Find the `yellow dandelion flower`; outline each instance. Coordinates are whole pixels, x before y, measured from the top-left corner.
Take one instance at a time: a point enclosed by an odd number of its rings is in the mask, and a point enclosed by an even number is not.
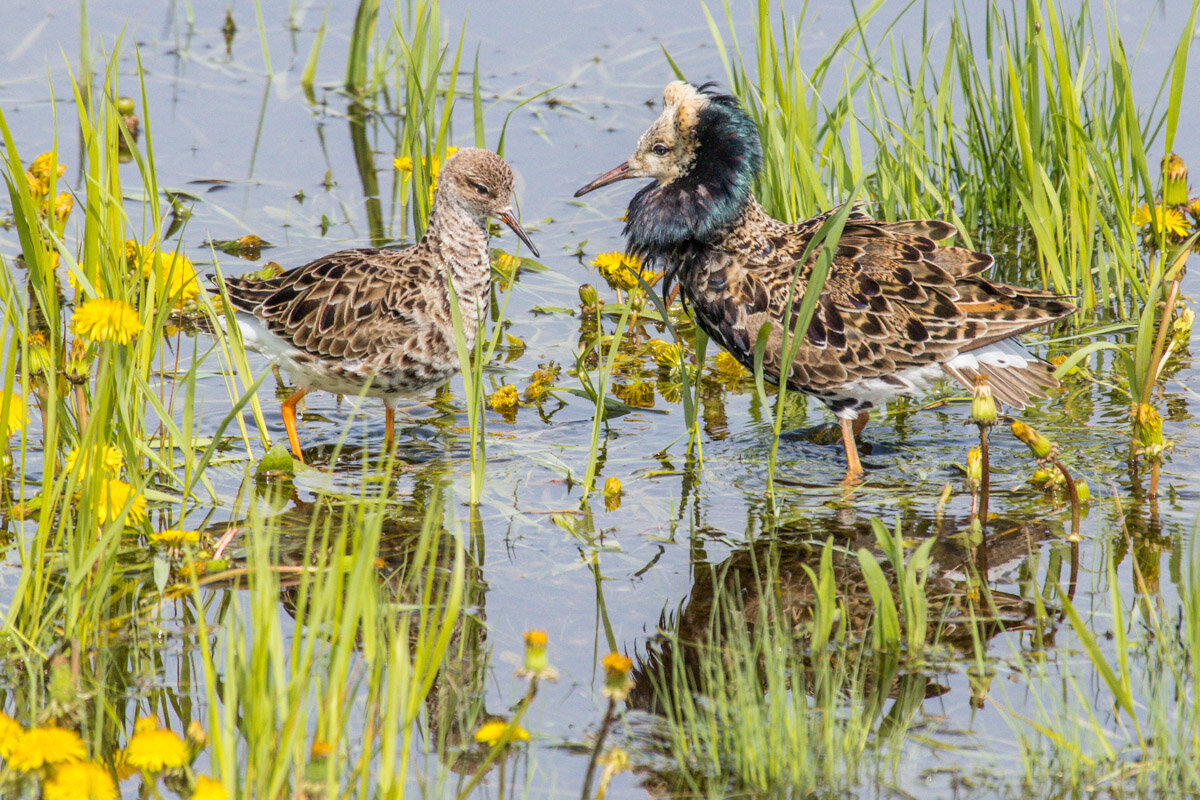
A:
[[[613,387],[613,393],[619,400],[628,405],[637,408],[653,408],[655,401],[654,385],[640,380],[629,384],[617,385]]]
[[[1176,208],[1168,208],[1162,210],[1162,226],[1167,233],[1171,235],[1182,237],[1188,235],[1188,227],[1182,213]]]
[[[507,420],[511,421],[515,416],[518,405],[518,394],[514,385],[507,384],[502,386],[488,397],[489,406],[495,411],[499,413]]]
[[[142,278],[155,277],[155,292],[168,303],[178,308],[182,307],[199,296],[200,289],[194,267],[187,257],[177,252],[161,252],[151,245],[137,248]]]
[[[1200,197],[1192,199],[1187,206],[1189,213],[1200,223]]]
[[[718,379],[729,389],[734,389],[742,379],[748,375],[746,368],[731,354],[723,350],[714,357],[713,364],[713,369]]]
[[[118,474],[124,465],[124,460],[121,452],[115,445],[105,445],[99,460],[100,467],[107,473],[114,476]],[[81,465],[81,473],[88,474],[91,470],[91,458],[95,451],[90,450],[86,453],[81,463],[79,448],[72,448],[67,454],[64,460],[64,470],[69,472],[75,469],[77,464]]]
[[[143,719],[135,728],[135,732],[119,756],[121,763],[127,768],[149,774],[155,774],[167,769],[173,769],[185,766],[188,762],[188,753],[186,745],[180,737],[171,730],[143,727],[139,731]],[[154,725],[158,724],[150,718]]]
[[[199,578],[206,574],[208,567],[208,562],[204,561],[189,561],[188,563],[180,565],[176,570],[176,574],[181,581],[190,582],[193,577]]]
[[[475,733],[475,740],[490,746],[495,746],[502,741],[530,741],[529,733],[520,726],[500,719],[493,719],[483,724]]]
[[[170,529],[152,533],[149,538],[152,544],[166,548],[179,548],[189,544],[195,544],[199,542],[200,535],[199,531],[191,530],[184,530]]]
[[[72,329],[78,335],[94,343],[112,341],[122,345],[128,344],[143,328],[136,311],[127,303],[121,300],[101,298],[88,300],[77,308],[72,319]]]
[[[591,261],[591,265],[597,269],[600,274],[612,288],[629,290],[638,285],[637,275],[641,274],[641,260],[636,256],[617,251],[600,253]]]
[[[606,510],[612,511],[619,507],[621,503],[622,487],[620,480],[615,476],[611,476],[606,479],[603,491]]]
[[[196,777],[196,783],[190,798],[190,800],[227,800],[228,794],[223,785],[218,781],[212,778],[201,775]]]
[[[36,770],[48,765],[60,764],[85,760],[86,752],[82,739],[76,731],[56,727],[33,727],[16,739],[6,760],[9,768],[24,772]]]
[[[435,155],[431,159],[429,163],[429,173],[431,177],[431,190],[436,189],[437,183],[437,177],[443,162],[442,159]],[[393,159],[393,165],[396,170],[403,172],[411,173],[414,165],[410,156],[404,156]],[[457,147],[449,146],[446,150],[446,159],[458,151]]]
[[[61,765],[55,768],[53,775],[42,784],[43,800],[115,800],[118,796],[116,784],[108,771],[102,766],[90,761],[80,761]]]
[[[28,170],[24,172],[29,187],[30,193],[33,197],[38,198],[48,193],[48,188],[40,178]]]
[[[532,402],[539,402],[554,384],[557,376],[555,369],[541,367],[533,373],[529,384],[524,391],[524,398]]]
[[[125,520],[126,526],[133,526],[141,523],[146,518],[145,499],[142,495],[134,495],[132,486],[116,478],[106,478],[101,479],[101,501],[97,509],[98,522],[102,525],[118,518],[132,496],[132,501]]]
[[[0,756],[6,760],[9,759],[18,740],[24,733],[23,727],[9,716],[0,711]]]
[[[502,251],[494,251],[493,268],[503,279],[512,279],[516,274],[522,262],[522,259],[512,254]]]
[[[7,406],[7,415],[3,422],[3,438],[6,439],[13,434],[23,430],[30,420],[24,397],[17,393],[0,393],[0,410]]]
[[[49,181],[52,163],[55,162],[56,156],[54,153],[48,152],[38,155],[31,164],[28,171],[34,176],[44,183],[48,183]],[[65,173],[65,165],[58,163],[56,165],[56,175],[60,177]]]
[[[667,369],[674,369],[682,364],[682,348],[677,344],[671,343],[658,339],[653,339],[646,343],[650,353],[658,366]]]
[[[73,198],[71,194],[67,192],[60,192],[57,196],[54,205],[54,213],[57,219],[61,221],[65,220],[69,215],[73,208]]]
[[[436,179],[440,171],[443,161],[440,157],[434,155],[431,161],[430,172],[436,187]],[[446,149],[446,159],[455,154],[459,148],[449,145]]]
[[[1136,226],[1143,228],[1149,228],[1156,232],[1161,231],[1174,236],[1183,236],[1187,234],[1188,228],[1182,213],[1178,208],[1157,205],[1152,208],[1146,204],[1142,204],[1135,210],[1133,221]]]

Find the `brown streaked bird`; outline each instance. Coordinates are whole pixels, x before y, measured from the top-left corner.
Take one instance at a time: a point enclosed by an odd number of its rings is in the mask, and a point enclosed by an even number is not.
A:
[[[936,243],[953,235],[956,228],[939,220],[880,221],[854,210],[846,221],[824,286],[807,330],[794,344],[794,357],[786,373],[788,386],[821,399],[838,417],[847,459],[847,482],[863,473],[854,438],[868,420],[868,410],[898,396],[914,395],[946,373],[970,388],[978,375],[987,376],[996,399],[1016,409],[1057,384],[1049,364],[1030,354],[1012,336],[1073,313],[1074,304],[1054,293],[992,282],[982,275],[994,262],[988,254]],[[770,217],[753,197],[752,186],[763,162],[758,130],[734,97],[676,80],[664,89],[662,114],[641,137],[631,158],[576,191],[576,197],[624,178],[654,178],[629,203],[624,231],[630,251],[666,271],[666,283],[677,283],[699,327],[751,370],[755,343],[763,323],[772,324],[763,359],[764,375],[777,384],[782,370],[782,330],[791,282],[805,247],[832,211],[792,225]],[[800,269],[791,313],[797,314],[816,259],[815,252]]]
[[[518,222],[511,205],[514,182],[512,170],[496,153],[471,147],[456,152],[442,166],[426,230],[419,243],[404,249],[352,249],[335,252],[266,280],[225,279],[225,286],[247,347],[274,358],[289,371],[299,388],[282,403],[282,415],[294,456],[303,461],[295,420],[297,403],[311,390],[382,397],[386,408],[386,444],[390,450],[394,437],[395,405],[401,398],[445,383],[459,368],[448,285],[453,282],[469,348],[473,347],[479,318],[488,306],[491,271],[486,222],[490,216],[505,222],[537,257],[538,251]]]

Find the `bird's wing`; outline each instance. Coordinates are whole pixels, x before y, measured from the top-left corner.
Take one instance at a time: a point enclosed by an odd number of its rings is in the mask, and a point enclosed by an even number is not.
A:
[[[425,318],[429,299],[421,288],[426,284],[415,273],[421,266],[405,256],[412,251],[359,249],[334,252],[267,280],[226,279],[227,294],[236,307],[257,317],[274,333],[301,350],[322,358],[363,359],[394,348],[412,337]]]
[[[1071,313],[1075,306],[1052,293],[994,283],[981,276],[993,262],[990,255],[935,243],[953,234],[953,227],[941,221],[881,222],[854,211],[844,227],[829,273],[805,334],[794,343],[789,385],[818,391],[873,377],[888,381],[904,369],[945,363],[960,353],[985,346]],[[790,296],[793,319],[797,318],[815,261],[815,253],[796,272],[803,250],[828,214],[793,225],[780,225],[756,245],[709,256],[702,269],[692,269],[690,298],[704,328],[748,366],[753,363],[753,347],[763,323],[773,325],[764,354],[764,370],[769,377],[778,377],[783,355],[783,323]]]

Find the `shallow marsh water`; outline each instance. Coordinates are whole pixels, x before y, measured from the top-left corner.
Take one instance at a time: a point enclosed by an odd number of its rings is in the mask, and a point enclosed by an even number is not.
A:
[[[612,643],[638,661],[664,620],[677,619],[702,592],[696,576],[744,557],[763,531],[765,471],[771,440],[770,410],[760,408],[750,380],[704,404],[703,466],[688,460],[681,406],[655,396],[654,408],[615,418],[604,435],[600,478],[618,477],[624,489],[619,507],[606,511],[602,494],[592,496],[590,518],[578,513],[593,407],[569,393],[517,412],[514,422],[488,412],[488,470],[479,514],[483,551],[477,555],[477,618],[485,621],[490,664],[476,684],[489,709],[506,709],[524,692],[510,671],[520,658],[523,630],[545,628],[560,681],[542,688],[526,722],[534,737],[525,792],[534,797],[577,796],[587,760],[556,745],[584,741],[603,713],[598,662]],[[228,45],[222,35],[226,3],[88,4],[89,39],[98,54],[121,38],[123,92],[135,95],[133,43],[144,65],[148,107],[160,184],[197,195],[182,241],[198,266],[212,261],[206,242],[255,233],[274,245],[262,257],[292,267],[333,249],[407,237],[409,228],[392,207],[391,120],[372,118],[366,123],[378,173],[381,229],[374,232],[351,141],[347,98],[338,92],[353,9],[332,5],[311,102],[297,83],[325,6],[266,2],[262,13],[273,75],[268,76],[251,5],[232,9],[239,30]],[[699,3],[592,3],[562,14],[540,4],[441,4],[450,41],[465,23],[464,52],[478,56],[488,142],[494,144],[513,100],[549,89],[548,97],[516,111],[506,129],[506,157],[517,171],[521,218],[541,250],[545,272],[522,271],[505,315],[526,347],[514,360],[496,359],[486,379],[523,388],[541,363],[563,365],[559,386],[578,386],[569,373],[579,335],[578,285],[603,283],[587,264],[596,253],[621,249],[619,217],[634,187],[625,184],[574,202],[573,190],[627,157],[672,74],[660,47],[665,47],[691,81],[726,80]],[[1200,486],[1199,379],[1190,355],[1163,385],[1166,436],[1176,443],[1163,479],[1167,489],[1154,512],[1133,497],[1127,464],[1128,408],[1115,390],[1081,381],[1024,416],[1053,436],[1094,493],[1083,524],[1076,606],[1097,634],[1110,623],[1107,563],[1114,560],[1121,595],[1133,608],[1136,591],[1124,534],[1138,532],[1140,569],[1154,575],[1155,607],[1170,614],[1192,549]],[[869,536],[869,518],[903,519],[907,532],[965,526],[969,504],[957,466],[977,439],[960,401],[925,410],[918,401],[875,415],[865,434],[867,481],[846,501],[836,485],[844,465],[841,448],[795,432],[783,437],[777,473],[786,532],[780,541]],[[964,664],[949,664],[935,675],[943,690],[921,706],[922,738],[909,743],[895,777],[898,791],[941,797],[959,796],[963,772],[1019,783],[1019,766],[994,757],[1013,755],[1009,712],[1023,709],[1022,685],[996,681],[992,701],[974,709]],[[56,112],[62,153],[70,155],[74,128],[65,58],[78,70],[78,11],[10,1],[0,39],[4,71],[0,101],[25,160],[48,148]],[[992,512],[1028,536],[1007,555],[992,561],[992,588],[1013,593],[1027,570],[1061,548],[1069,513],[1026,485],[1032,467],[1025,447],[1005,434],[992,437]],[[349,429],[343,462],[296,477],[302,502],[324,487],[357,492],[363,483],[358,448],[382,449],[382,407],[312,394],[299,433],[317,462]],[[395,479],[400,496],[418,493],[437,475],[453,475],[458,501],[466,499],[465,416],[451,410],[417,409],[398,433],[407,469]],[[1152,43],[1175,40],[1185,4],[1168,0],[1160,4],[1118,3],[1114,12],[1131,43],[1147,31],[1135,74],[1160,78],[1166,58]],[[247,462],[234,461],[209,469],[221,499],[211,506],[167,512],[175,526],[225,528],[243,513]],[[819,54],[850,19],[841,3],[814,4],[810,47]],[[1093,689],[1103,724],[1111,701],[1086,658],[1068,645],[1057,667]],[[215,375],[205,380],[199,409],[214,425],[230,406],[224,383]],[[1036,647],[1020,630],[993,638],[989,651],[998,658]],[[644,776],[628,773],[615,778],[609,797],[645,797]],[[802,429],[829,421],[819,405],[798,403],[791,423]],[[285,440],[269,377],[261,393],[273,439]],[[459,103],[452,145],[471,143],[470,100]],[[11,552],[0,565],[0,605],[7,604],[19,563]],[[1181,135],[1175,149],[1200,170],[1198,140]],[[1182,132],[1200,128],[1200,103],[1185,104]],[[256,266],[220,253],[220,269],[232,275]],[[909,14],[898,38],[919,36],[919,15]],[[956,488],[943,516],[934,509],[946,482]],[[6,258],[18,249],[12,231],[0,230]],[[512,250],[515,238],[505,230],[492,246]],[[461,501],[453,511],[460,529],[470,515]],[[1184,294],[1200,290],[1193,263]],[[1049,345],[1051,355],[1071,352],[1069,341]],[[868,787],[862,796],[888,794],[890,787]],[[749,41],[749,11],[737,34]],[[303,537],[305,510],[297,505],[298,530]],[[1158,86],[1140,86],[1149,105]],[[46,89],[47,73],[55,87],[56,108]],[[1073,633],[1060,622],[1059,643]]]

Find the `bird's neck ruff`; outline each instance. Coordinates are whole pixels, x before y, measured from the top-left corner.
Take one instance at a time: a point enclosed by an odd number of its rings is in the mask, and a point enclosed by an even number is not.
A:
[[[688,171],[668,183],[655,183],[641,189],[630,202],[624,231],[631,251],[649,262],[663,262],[670,268],[676,267],[674,256],[698,249],[721,235],[736,222],[752,197],[752,186],[762,164],[761,146],[755,125],[732,96],[706,93],[708,102],[700,109],[693,127],[687,133],[695,138],[694,156]]]
[[[452,283],[463,313],[465,326],[473,338],[480,307],[485,307],[490,286],[491,269],[488,256],[486,218],[478,217],[450,198],[443,198],[439,187],[424,234],[417,246],[445,270],[445,276]]]

